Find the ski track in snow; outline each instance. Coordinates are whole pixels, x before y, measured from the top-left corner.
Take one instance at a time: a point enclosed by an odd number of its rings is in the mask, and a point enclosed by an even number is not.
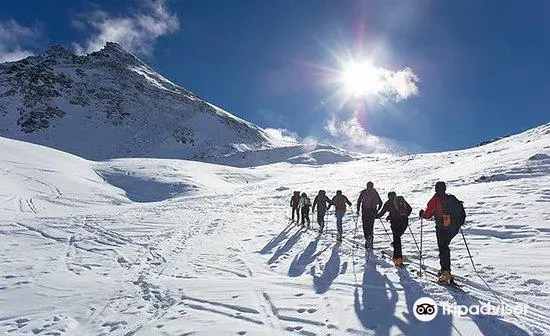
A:
[[[5,187],[0,196],[0,335],[179,335],[202,334],[274,335],[287,334],[320,335],[348,334],[353,335],[545,335],[550,322],[549,261],[544,256],[550,245],[550,160],[527,160],[535,153],[548,153],[548,136],[536,139],[529,133],[466,151],[398,157],[375,156],[359,161],[316,167],[282,164],[243,169],[172,160],[134,159],[95,163],[72,157],[48,165],[46,160],[25,159],[26,144],[0,141],[8,156],[0,158],[0,183]],[[465,293],[445,288],[417,275],[415,262],[418,254],[408,231],[403,236],[404,254],[414,261],[405,269],[395,269],[381,251],[389,249],[389,239],[378,220],[375,225],[375,250],[366,260],[361,227],[355,230],[356,219],[349,210],[344,219],[344,242],[335,244],[333,210],[327,216],[327,233],[318,235],[316,223],[309,229],[289,223],[289,200],[293,189],[306,190],[311,198],[322,187],[331,195],[341,188],[353,203],[370,175],[382,197],[391,189],[403,194],[417,213],[431,196],[433,183],[440,179],[448,180],[449,191],[465,202],[468,219],[463,229],[479,272],[497,293],[493,295],[473,271],[460,234],[452,243],[453,273],[466,278]],[[430,323],[420,322],[411,314],[414,301],[426,295],[440,302],[528,304],[528,314],[521,316],[439,316]],[[427,267],[438,268],[434,223],[424,220],[424,256]],[[152,201],[144,196],[140,202],[129,201],[123,188],[132,188],[132,179],[141,179],[132,194],[137,197],[151,185],[164,199]],[[170,194],[181,170],[186,182],[197,187],[181,189],[179,194]],[[420,221],[411,218],[410,225],[418,240]],[[118,173],[125,176],[124,185],[109,185]]]

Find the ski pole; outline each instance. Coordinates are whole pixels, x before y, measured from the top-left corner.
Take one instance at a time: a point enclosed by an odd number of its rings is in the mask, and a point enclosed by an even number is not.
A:
[[[502,302],[500,298],[489,285],[486,281],[479,273],[476,268],[472,255],[471,255],[469,247],[465,238],[465,236],[461,228],[460,227],[460,231],[468,253],[471,263],[473,267],[474,271],[478,276],[485,284],[487,287],[497,299],[500,302]]]
[[[354,277],[355,291],[358,291],[359,285],[358,287],[357,279],[357,275],[355,267],[355,252],[360,249],[359,248],[359,243],[357,243],[357,231],[359,215],[358,211],[354,213],[355,219],[355,223],[354,236],[353,238],[356,243],[356,248],[352,250],[353,260],[353,267]]]
[[[409,229],[409,231],[417,248],[417,250],[420,254],[420,249],[414,235],[410,226],[408,227]]]
[[[354,230],[354,238],[355,240],[357,235],[358,221],[359,217],[358,217],[356,213],[354,216],[355,227]]]
[[[355,226],[354,231],[353,240],[355,243],[355,247],[358,248],[359,246],[360,245],[356,242],[357,232],[358,222],[358,218],[357,214],[354,213],[354,218]]]
[[[379,218],[380,222],[382,225],[385,231],[387,236],[390,241],[390,243],[393,243],[393,239],[390,236],[390,235],[387,230],[384,224],[383,223],[381,218]]]
[[[420,267],[418,270],[418,275],[421,276],[422,276],[422,228],[424,224],[424,221],[422,217],[420,217],[420,264],[419,262]]]

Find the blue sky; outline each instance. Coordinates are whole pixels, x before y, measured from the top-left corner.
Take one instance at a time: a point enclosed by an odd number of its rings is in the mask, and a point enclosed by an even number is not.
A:
[[[14,59],[43,51],[56,42],[82,54],[100,48],[106,39],[118,42],[166,77],[230,112],[264,127],[285,129],[287,133],[364,151],[383,150],[403,146],[412,151],[435,151],[466,148],[493,137],[515,133],[550,121],[550,65],[550,39],[547,34],[550,28],[550,3],[543,1],[443,1],[275,0],[87,1],[3,0],[0,15],[0,60]],[[351,71],[355,88],[359,85],[359,92],[350,93],[349,77],[351,64],[368,65],[369,70]]]

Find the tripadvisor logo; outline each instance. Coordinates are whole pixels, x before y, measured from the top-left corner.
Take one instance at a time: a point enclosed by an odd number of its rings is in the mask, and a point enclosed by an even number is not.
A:
[[[432,299],[428,297],[423,297],[416,300],[413,306],[414,311],[413,312],[415,316],[418,320],[426,322],[431,321],[437,316],[438,310],[438,306],[436,302]]]
[[[528,308],[526,304],[513,306],[504,304],[497,306],[487,302],[469,306],[446,303],[447,302],[441,303],[441,307],[432,299],[428,297],[421,297],[413,304],[413,313],[418,320],[426,322],[432,321],[437,315],[439,310],[441,310],[441,314],[446,315],[469,316],[482,315],[488,315],[505,316],[512,315],[517,316],[527,314]]]

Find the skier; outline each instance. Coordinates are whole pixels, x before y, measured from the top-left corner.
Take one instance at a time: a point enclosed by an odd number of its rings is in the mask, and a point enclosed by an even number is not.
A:
[[[292,222],[295,222],[294,217],[295,213],[296,215],[296,221],[297,223],[300,219],[299,209],[300,193],[299,191],[294,191],[293,195],[290,200],[290,205],[292,209]]]
[[[343,217],[346,211],[346,204],[350,206],[353,205],[346,196],[342,194],[342,190],[337,190],[336,195],[332,199],[327,210],[334,204],[335,208],[335,214],[338,234],[337,235],[337,240],[340,241],[342,240],[342,235],[343,231],[342,224]]]
[[[382,201],[376,189],[374,189],[373,182],[369,181],[367,185],[366,189],[362,190],[357,201],[357,215],[359,215],[360,206],[362,210],[362,219],[363,229],[365,240],[365,248],[372,249],[373,241],[373,229],[375,218],[377,214],[382,206]]]
[[[428,219],[435,215],[436,227],[436,234],[439,251],[439,256],[441,269],[439,272],[439,282],[446,284],[450,284],[455,283],[451,274],[451,266],[449,245],[452,239],[456,236],[465,220],[466,215],[462,203],[454,196],[446,193],[446,186],[445,182],[440,181],[435,184],[435,194],[428,203],[426,210],[420,210],[419,215],[420,218]]]
[[[324,223],[324,219],[326,212],[327,208],[327,204],[331,205],[331,201],[326,195],[326,194],[325,190],[319,190],[319,191],[314,200],[312,211],[315,212],[315,208],[317,205],[317,222],[319,226],[320,227],[319,232],[323,232],[325,221]]]
[[[304,192],[303,192],[300,199],[299,203],[299,207],[301,212],[301,224],[304,225],[307,221],[307,226],[309,229],[310,224],[309,211],[310,211],[311,203],[310,199],[308,198],[306,193]]]
[[[393,239],[392,245],[394,250],[393,255],[394,265],[400,268],[403,264],[401,237],[405,231],[408,225],[408,218],[413,209],[411,207],[402,196],[396,196],[396,193],[392,191],[388,193],[388,201],[385,202],[381,210],[377,215],[376,218],[381,218],[386,212],[390,212],[388,217],[390,222]]]

